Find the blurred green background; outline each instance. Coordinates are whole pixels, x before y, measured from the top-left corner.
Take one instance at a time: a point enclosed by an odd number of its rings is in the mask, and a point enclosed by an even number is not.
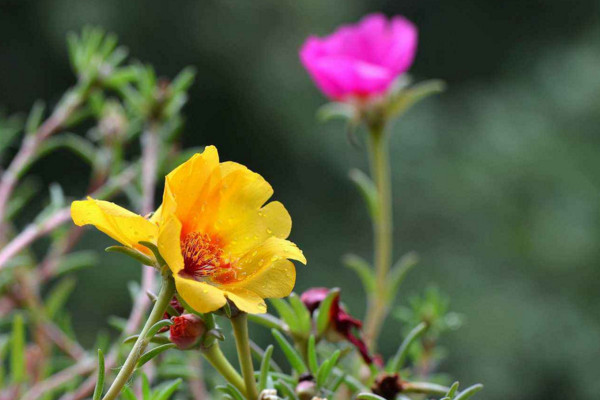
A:
[[[600,267],[600,2],[591,0],[565,1],[426,0],[184,1],[0,0],[0,103],[8,112],[27,111],[36,98],[55,101],[73,81],[66,54],[65,33],[91,23],[117,33],[134,58],[154,65],[160,75],[172,77],[186,65],[196,66],[198,73],[186,111],[185,146],[217,145],[223,159],[241,162],[265,176],[275,188],[275,197],[286,204],[294,220],[292,238],[306,253],[310,265],[298,268],[297,292],[314,285],[342,286],[344,300],[355,315],[363,315],[365,298],[358,280],[340,264],[340,257],[349,250],[370,258],[372,228],[361,200],[346,176],[350,167],[367,168],[364,152],[348,144],[342,122],[318,123],[314,112],[326,101],[315,88],[298,61],[297,51],[308,34],[327,34],[341,23],[352,22],[372,11],[406,15],[420,28],[420,46],[412,72],[416,79],[441,78],[449,84],[447,92],[418,105],[392,128],[396,257],[415,249],[423,260],[402,287],[399,304],[432,282],[451,297],[451,308],[465,316],[467,325],[443,338],[450,355],[439,369],[452,374],[465,385],[481,381],[487,386],[480,399],[534,399],[597,398],[600,388]],[[92,345],[96,331],[107,328],[107,315],[126,315],[130,305],[125,283],[138,277],[140,269],[116,255],[103,255],[99,266],[78,272],[79,283],[69,306],[82,342]],[[56,152],[31,171],[45,184],[61,182],[71,197],[83,196],[88,170],[74,156]],[[396,348],[400,324],[390,318],[384,332],[383,354],[388,355]],[[80,247],[102,249],[112,242],[91,229]]]

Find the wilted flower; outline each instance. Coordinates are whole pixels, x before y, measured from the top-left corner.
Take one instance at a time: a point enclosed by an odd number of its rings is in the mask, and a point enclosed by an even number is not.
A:
[[[333,300],[330,310],[330,329],[328,337],[331,341],[342,340],[347,340],[353,344],[359,351],[365,362],[371,364],[372,358],[369,354],[367,347],[364,341],[353,333],[354,329],[360,330],[362,326],[362,322],[348,314],[344,308],[340,303],[340,297],[338,293]],[[316,288],[312,288],[306,291],[301,296],[301,300],[312,314],[318,308],[321,303],[327,296],[331,289],[321,287]]]
[[[191,348],[199,344],[202,336],[205,332],[205,325],[201,318],[192,314],[182,314],[184,315],[172,317],[173,326],[172,324],[169,329],[170,333],[170,339],[179,349],[184,350]]]
[[[413,61],[417,47],[417,29],[412,23],[403,17],[397,16],[389,20],[383,14],[372,14],[365,17],[357,24],[340,27],[336,32],[324,38],[312,36],[307,39],[300,52],[300,59],[318,87],[330,98],[336,100],[344,100],[350,97],[363,98],[385,93],[397,77],[409,69]]]
[[[291,218],[283,205],[276,201],[263,205],[272,195],[273,189],[261,176],[234,162],[220,162],[216,148],[209,145],[202,154],[197,154],[167,175],[162,204],[149,220],[108,202],[91,199],[73,202],[71,210],[73,219],[77,225],[91,224],[126,246],[150,255],[147,248],[138,243],[142,241],[156,243],[160,253],[172,271],[178,293],[194,309],[203,313],[214,311],[222,307],[229,298],[242,312],[261,313],[266,311],[265,298],[286,297],[294,287],[296,272],[290,258],[306,264],[306,259],[295,244],[287,240],[291,230]]]
[[[402,391],[403,387],[399,374],[396,373],[392,374],[384,374],[378,377],[375,382],[372,388],[373,393],[388,400],[394,400],[398,394]]]

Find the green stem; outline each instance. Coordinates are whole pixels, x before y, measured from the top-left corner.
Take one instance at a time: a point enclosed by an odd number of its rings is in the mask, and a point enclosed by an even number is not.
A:
[[[161,320],[166,309],[175,291],[175,285],[172,277],[164,277],[159,295],[147,320],[140,334],[121,369],[110,387],[103,398],[103,400],[112,400],[117,397],[135,370],[138,361],[149,343],[149,338],[145,338],[149,329],[156,323]]]
[[[226,380],[240,391],[240,392],[245,393],[245,385],[243,379],[230,363],[222,352],[217,342],[201,352],[206,359]]]
[[[251,354],[248,331],[247,314],[242,312],[238,315],[230,319],[232,324],[241,369],[245,384],[246,389],[245,393],[248,400],[256,400],[258,397],[258,393],[256,385],[256,381],[254,375],[254,368],[252,362]]]
[[[378,211],[373,220],[374,237],[374,261],[376,277],[376,285],[374,293],[370,296],[365,329],[365,334],[368,346],[374,351],[376,341],[388,311],[388,306],[386,298],[388,273],[390,269],[392,253],[392,209],[391,178],[389,158],[388,138],[385,131],[385,123],[379,123],[370,125],[369,140],[369,153],[371,174],[378,192]]]

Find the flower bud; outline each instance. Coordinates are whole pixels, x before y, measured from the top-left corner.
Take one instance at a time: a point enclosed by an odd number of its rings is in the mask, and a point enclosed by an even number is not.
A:
[[[308,375],[299,377],[299,382],[295,389],[295,393],[299,400],[310,400],[314,398],[317,394],[317,389],[316,384],[312,375],[308,374]]]
[[[170,339],[179,349],[184,350],[189,349],[199,344],[201,338],[205,332],[205,325],[201,318],[192,314],[184,314],[180,316],[176,316],[172,318],[173,323],[170,327]]]
[[[173,297],[170,302],[170,306],[178,313],[175,315],[171,315],[167,310],[163,315],[163,319],[169,319],[172,317],[178,316],[182,314],[184,310],[183,306],[178,301],[177,297],[173,296]],[[165,332],[170,328],[168,327],[164,327],[159,330],[159,334]]]

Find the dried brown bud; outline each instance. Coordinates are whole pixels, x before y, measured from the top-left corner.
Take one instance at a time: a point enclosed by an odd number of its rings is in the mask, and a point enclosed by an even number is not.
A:
[[[393,400],[396,398],[397,394],[401,392],[403,388],[401,379],[398,373],[393,374],[385,374],[381,375],[376,379],[375,383],[372,388],[373,393],[384,398],[388,400]]]

